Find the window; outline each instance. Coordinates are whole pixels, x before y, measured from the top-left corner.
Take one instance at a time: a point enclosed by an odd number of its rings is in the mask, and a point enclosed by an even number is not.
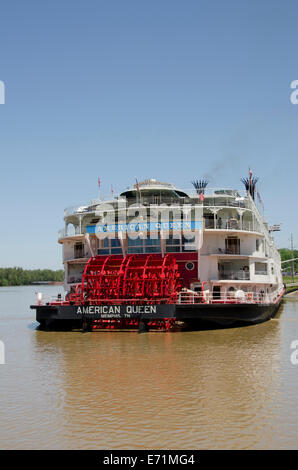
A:
[[[260,240],[258,239],[256,239],[256,251],[259,251],[260,245]]]
[[[143,239],[139,238],[135,239],[128,238],[128,245],[127,252],[128,254],[132,254],[143,253]]]
[[[161,251],[161,246],[160,239],[154,239],[149,238],[145,239],[145,253],[160,253]]]
[[[120,245],[120,240],[116,238],[114,239],[105,238],[101,241],[99,241],[99,247],[96,254],[101,255],[118,254],[122,254],[121,243]]]
[[[110,240],[107,238],[102,239],[104,240],[99,240],[99,249],[97,250],[97,254],[100,255],[109,255],[110,253],[110,248],[109,250],[110,243],[109,245]]]
[[[84,256],[84,244],[82,243],[76,243],[74,246],[74,258],[83,258]]]
[[[169,234],[169,236],[166,240],[166,252],[180,252],[180,237],[178,238],[174,238],[172,234]]]
[[[267,263],[255,263],[255,274],[258,275],[267,275]]]
[[[213,299],[220,299],[221,293],[221,286],[215,286],[217,285],[213,286]]]
[[[196,251],[195,237],[189,238],[185,238],[187,237],[182,236],[182,250],[183,252]]]
[[[240,239],[236,237],[228,237],[225,241],[225,245],[226,253],[229,254],[240,254]]]
[[[190,271],[194,269],[195,266],[193,262],[187,262],[185,265],[186,269]]]
[[[110,253],[109,254],[109,249],[105,249],[99,248],[97,251],[98,255],[109,255]]]
[[[120,240],[116,238],[110,240],[111,244],[111,254],[122,254],[122,250]]]

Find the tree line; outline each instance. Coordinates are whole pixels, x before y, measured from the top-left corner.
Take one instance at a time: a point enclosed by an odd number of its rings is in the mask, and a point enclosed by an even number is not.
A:
[[[298,250],[292,250],[285,248],[283,248],[279,250],[281,256],[281,260],[284,261],[294,258],[298,258]],[[283,270],[286,271],[291,271],[292,262],[288,262],[290,263],[283,263],[282,266]],[[294,261],[294,267],[296,273],[298,270],[298,259]]]
[[[15,267],[11,268],[0,268],[0,286],[8,286],[25,285],[29,285],[36,282],[42,282],[46,281],[55,282],[62,282],[64,278],[64,271],[62,270],[37,269],[33,270],[25,270],[19,267]],[[290,251],[292,250],[285,248],[280,249],[281,260],[284,261],[293,258],[298,258],[298,250]],[[282,268],[289,268],[283,271],[291,271],[291,263],[283,263]],[[294,263],[295,272],[298,272],[298,259]]]
[[[14,267],[12,268],[0,268],[0,286],[10,286],[25,285],[29,285],[36,282],[42,282],[46,281],[55,282],[59,282],[63,281],[64,277],[64,270],[55,270],[44,269],[26,270],[19,267]]]

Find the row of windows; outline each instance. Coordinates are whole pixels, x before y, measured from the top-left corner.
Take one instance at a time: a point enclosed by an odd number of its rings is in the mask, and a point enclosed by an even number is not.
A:
[[[143,239],[137,238],[136,240],[128,239],[127,248],[127,254],[150,253],[161,253],[161,239],[149,239],[151,238]],[[182,236],[180,239],[176,238],[170,238],[166,240],[165,252],[184,252],[195,251],[196,249],[194,242],[194,238],[189,240]],[[118,254],[122,254],[121,244],[119,239],[113,239],[105,238],[102,242],[102,247],[98,249],[98,255]]]

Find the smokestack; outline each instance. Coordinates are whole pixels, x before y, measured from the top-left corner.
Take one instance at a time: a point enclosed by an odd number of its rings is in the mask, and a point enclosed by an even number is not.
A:
[[[210,182],[204,179],[203,179],[201,180],[196,180],[192,181],[192,184],[196,190],[196,191],[198,195],[203,194],[205,193],[205,189],[209,183]]]
[[[249,192],[253,200],[255,199],[255,192],[256,184],[259,179],[258,177],[252,177],[252,173],[250,171],[250,177],[248,178],[242,178],[241,181],[244,185],[247,191],[248,192]]]

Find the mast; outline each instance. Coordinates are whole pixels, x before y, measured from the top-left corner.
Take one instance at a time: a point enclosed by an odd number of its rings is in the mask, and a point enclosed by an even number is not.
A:
[[[294,252],[293,239],[293,235],[291,232],[291,244],[292,260],[291,266],[292,276],[292,280],[293,284],[295,282],[294,277],[294,273],[295,275],[294,270],[295,272],[294,267]]]

